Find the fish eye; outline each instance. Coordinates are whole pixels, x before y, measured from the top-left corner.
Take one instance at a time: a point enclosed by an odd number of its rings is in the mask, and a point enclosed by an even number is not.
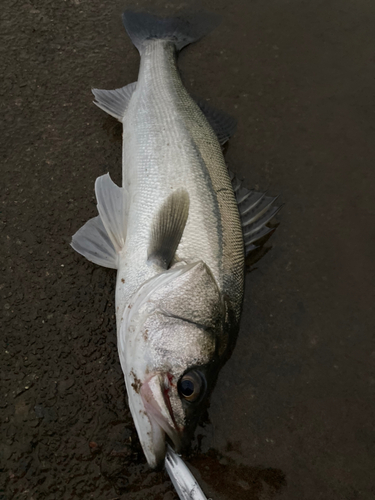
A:
[[[199,372],[195,371],[191,371],[183,376],[180,380],[178,384],[178,389],[181,396],[185,399],[190,402],[196,401],[204,390],[204,385],[203,381],[202,376]]]

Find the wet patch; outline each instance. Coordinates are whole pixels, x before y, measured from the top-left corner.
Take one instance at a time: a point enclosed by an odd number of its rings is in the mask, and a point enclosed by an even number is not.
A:
[[[243,465],[238,465],[232,460],[211,449],[207,453],[195,455],[189,459],[189,463],[198,469],[204,481],[212,487],[216,492],[226,495],[227,499],[236,500],[270,500],[286,486],[286,478],[284,473],[280,469],[263,467],[250,467]],[[236,449],[236,444],[230,446],[231,450]]]

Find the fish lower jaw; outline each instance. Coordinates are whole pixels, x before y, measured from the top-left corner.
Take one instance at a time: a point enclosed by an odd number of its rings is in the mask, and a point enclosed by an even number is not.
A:
[[[148,464],[151,469],[159,470],[163,467],[167,449],[167,443],[178,453],[180,453],[180,441],[175,438],[171,432],[167,433],[163,427],[152,415],[151,417],[146,404],[145,407],[145,412],[151,428],[148,430],[144,428],[138,419],[134,418],[139,439]]]
[[[125,362],[123,368],[128,396],[130,409],[141,445],[149,466],[153,469],[159,469],[163,467],[166,454],[166,450],[167,440],[178,453],[181,447],[180,433],[174,426],[173,421],[167,408],[162,399],[162,394],[155,390],[159,378],[158,374],[143,382],[135,376],[133,369],[130,373],[125,369],[126,365]]]
[[[150,421],[152,426],[159,426],[167,437],[173,446],[175,451],[179,452],[181,448],[181,439],[184,429],[176,426],[170,406],[166,401],[162,389],[161,391],[163,375],[155,375],[143,383],[140,392],[145,411]]]

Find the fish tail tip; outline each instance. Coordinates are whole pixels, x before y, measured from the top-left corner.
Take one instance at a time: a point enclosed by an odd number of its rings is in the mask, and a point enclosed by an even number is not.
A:
[[[126,10],[122,17],[125,28],[134,45],[141,52],[146,42],[152,40],[168,40],[173,42],[178,50],[180,50],[187,45],[198,40],[213,30],[220,23],[221,19],[218,15],[204,12],[192,15],[186,15],[168,18],[159,17],[149,13]]]

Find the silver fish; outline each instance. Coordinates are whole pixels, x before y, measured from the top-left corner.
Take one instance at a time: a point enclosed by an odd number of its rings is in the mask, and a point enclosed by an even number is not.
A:
[[[123,123],[123,186],[118,188],[107,175],[97,178],[95,188],[99,215],[85,224],[73,237],[72,247],[94,263],[117,269],[116,310],[118,350],[129,399],[129,405],[146,458],[152,468],[161,466],[166,455],[166,434],[178,453],[188,445],[215,381],[219,370],[231,349],[238,329],[243,295],[245,253],[254,248],[253,242],[271,230],[265,226],[278,210],[272,206],[274,198],[242,188],[237,180],[229,175],[220,147],[234,131],[234,121],[222,112],[212,109],[204,102],[198,103],[188,94],[181,81],[176,62],[178,52],[186,45],[199,39],[216,25],[216,19],[205,15],[195,19],[163,19],[144,13],[125,12],[123,18],[125,28],[141,56],[140,68],[137,82],[112,91],[94,89],[95,104]]]

